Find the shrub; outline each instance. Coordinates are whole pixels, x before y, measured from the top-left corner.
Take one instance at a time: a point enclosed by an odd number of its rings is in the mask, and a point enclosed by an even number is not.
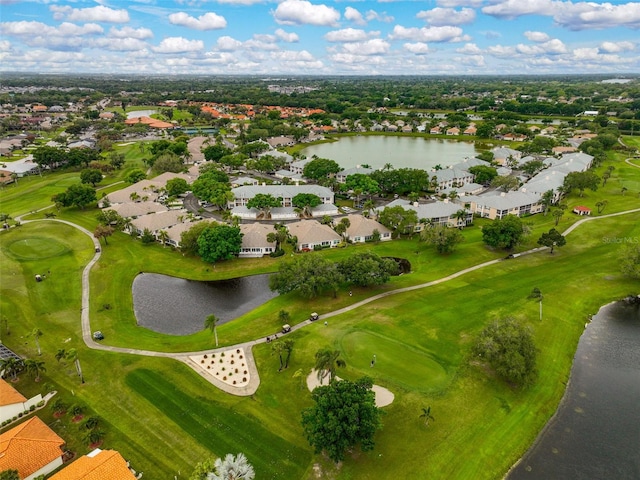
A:
[[[35,405],[31,405],[29,409],[29,411],[33,412],[36,408],[36,406]]]
[[[279,257],[284,255],[285,253],[283,249],[279,249],[269,254],[270,257],[274,258]]]

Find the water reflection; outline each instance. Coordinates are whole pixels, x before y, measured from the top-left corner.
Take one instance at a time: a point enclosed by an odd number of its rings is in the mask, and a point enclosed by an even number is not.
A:
[[[157,274],[145,273],[137,276],[133,283],[133,297],[134,311],[138,324],[157,332],[176,335],[185,335],[203,330],[205,319],[209,314],[215,314],[220,320],[219,324],[225,323],[254,309],[277,295],[268,288],[269,275],[258,275],[227,280],[205,282],[188,280]]]
[[[640,311],[638,307],[619,302],[602,308],[587,327],[580,340],[571,373],[571,380],[557,413],[545,428],[538,440],[508,476],[507,480],[536,479],[561,479],[565,480],[590,479],[639,479],[640,474]]]

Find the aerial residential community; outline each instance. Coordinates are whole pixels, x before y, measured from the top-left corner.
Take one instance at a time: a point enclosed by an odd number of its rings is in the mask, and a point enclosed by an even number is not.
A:
[[[269,6],[254,2],[0,2],[0,480],[467,479],[637,478],[639,469],[640,227],[640,85],[636,4],[574,3],[522,7],[513,2],[363,2],[350,5],[287,0]]]

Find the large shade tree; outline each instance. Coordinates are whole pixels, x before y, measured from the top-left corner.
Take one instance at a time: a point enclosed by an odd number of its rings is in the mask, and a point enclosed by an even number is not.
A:
[[[534,382],[537,377],[536,361],[537,353],[533,338],[530,329],[510,317],[505,319],[494,321],[481,332],[473,349],[475,357],[488,363],[498,375],[511,384],[518,386],[528,385]]]
[[[520,243],[527,233],[527,229],[521,218],[513,215],[508,215],[500,219],[496,219],[490,224],[483,226],[482,233],[483,242],[492,247],[510,250]]]
[[[247,208],[255,208],[261,211],[263,215],[263,217],[267,219],[271,217],[271,209],[282,206],[282,198],[277,198],[270,194],[256,194],[253,198],[248,201],[246,205]]]
[[[326,179],[331,175],[340,172],[342,169],[338,163],[333,160],[321,158],[315,158],[304,166],[303,171],[304,177],[318,181]]]
[[[542,234],[537,243],[543,246],[550,247],[550,254],[553,254],[556,247],[563,247],[566,243],[566,238],[559,232],[554,228],[553,228],[548,231]]]
[[[398,274],[398,265],[392,258],[383,258],[372,252],[362,252],[349,256],[338,263],[338,269],[346,282],[358,286],[364,287],[383,284],[389,281],[392,275]]]
[[[454,251],[458,244],[464,241],[464,237],[458,229],[448,227],[444,225],[438,225],[431,228],[425,228],[420,235],[420,240],[432,245],[435,245],[437,252],[441,254],[448,254]]]
[[[343,280],[336,264],[317,254],[306,254],[285,262],[280,263],[278,273],[274,274],[270,277],[270,286],[271,290],[277,291],[281,294],[285,294],[291,292],[296,292],[305,298],[314,298],[326,291],[332,291],[336,295],[338,287]]]
[[[205,228],[197,239],[198,247],[198,252],[202,259],[208,262],[214,263],[219,260],[228,260],[236,256],[240,253],[243,235],[238,227],[223,225],[215,225]]]
[[[354,382],[345,380],[337,381],[325,386],[320,386],[313,390],[312,394],[313,406],[304,410],[302,414],[302,424],[307,438],[316,453],[325,452],[335,463],[344,460],[347,451],[359,445],[362,451],[370,451],[375,447],[374,438],[375,433],[381,426],[380,417],[381,413],[375,403],[375,395],[372,389],[372,380],[366,376]]]
[[[53,196],[52,201],[57,204],[59,204],[64,207],[74,206],[83,209],[97,201],[96,192],[94,188],[85,184],[73,184],[65,191]]]

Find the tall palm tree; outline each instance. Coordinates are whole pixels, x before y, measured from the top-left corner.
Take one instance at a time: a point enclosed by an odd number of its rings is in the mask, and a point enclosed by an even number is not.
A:
[[[598,213],[600,214],[604,209],[608,203],[608,201],[607,200],[604,200],[600,201],[595,204],[598,209]]]
[[[169,233],[164,230],[160,230],[160,231],[158,234],[158,240],[161,242],[163,246],[166,246],[166,244],[169,239]]]
[[[453,216],[456,220],[456,223],[459,229],[462,229],[465,225],[467,216],[467,212],[463,209],[459,209],[459,210],[455,212]]]
[[[284,345],[283,342],[282,342],[277,341],[272,343],[271,350],[272,354],[277,354],[279,358],[280,366],[278,371],[280,371],[284,369],[284,363],[282,355],[284,349]]]
[[[369,199],[364,202],[363,207],[363,214],[365,214],[365,216],[369,216],[370,212],[375,208],[375,203],[373,200]]]
[[[30,335],[34,337],[35,342],[37,350],[39,357],[42,353],[41,352],[41,348],[39,342],[39,338],[43,335],[42,331],[38,328],[37,327],[32,330],[32,331]]]
[[[429,420],[435,421],[434,417],[431,414],[431,406],[430,406],[426,408],[422,407],[422,412],[423,412],[420,416],[420,418],[424,418],[425,424],[425,426],[428,426]]]
[[[36,382],[40,382],[40,374],[46,372],[45,362],[40,360],[27,359],[24,363],[25,364],[25,368],[28,374],[34,378]]]
[[[76,371],[81,380],[81,383],[85,383],[77,350],[74,347],[67,352],[66,356],[68,360],[72,361],[75,365]]]
[[[394,168],[392,164],[390,163],[385,163],[384,167],[383,165],[383,170],[392,170]]]
[[[255,477],[255,473],[253,468],[243,453],[238,453],[234,458],[234,454],[227,454],[223,459],[219,458],[214,462],[215,472],[207,474],[207,480],[253,480]]]
[[[12,380],[17,380],[17,376],[22,366],[23,365],[21,361],[14,357],[10,357],[0,360],[0,372],[4,376],[11,376]]]
[[[542,304],[543,296],[540,289],[536,286],[532,291],[529,296],[529,298],[535,299],[539,301],[539,316],[541,322],[542,320]]]
[[[216,314],[211,314],[206,317],[205,322],[205,329],[209,329],[214,335],[215,339],[216,347],[218,347],[218,340],[217,331],[216,327],[219,320],[215,315]]]
[[[288,366],[290,358],[293,348],[294,344],[293,340],[289,339],[285,339],[287,340],[284,340],[282,350],[287,352],[286,358],[284,364],[284,369],[288,368]]]
[[[317,371],[317,375],[320,382],[322,384],[325,377],[329,376],[329,383],[333,382],[337,368],[346,366],[346,362],[339,358],[340,354],[340,351],[327,348],[316,351],[315,355],[316,361],[315,368]]]
[[[63,359],[66,358],[66,351],[63,349],[59,349],[55,355],[55,359],[59,362]]]
[[[557,226],[560,220],[564,214],[564,210],[562,209],[556,209],[558,210],[554,210],[552,214],[554,216],[555,220],[555,226]]]

